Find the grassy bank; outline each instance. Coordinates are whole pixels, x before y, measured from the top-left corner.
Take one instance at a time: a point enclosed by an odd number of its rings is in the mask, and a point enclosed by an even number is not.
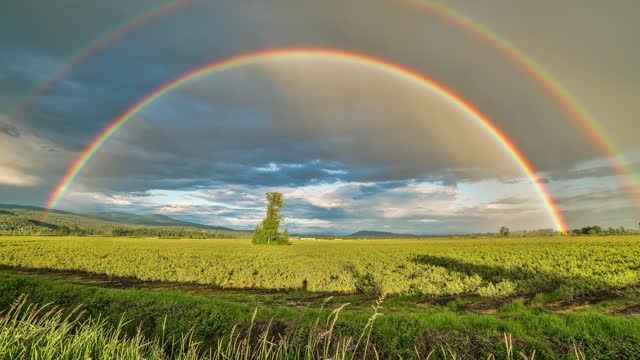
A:
[[[632,359],[640,356],[640,318],[608,316],[595,310],[570,312],[564,315],[553,314],[542,308],[529,308],[516,301],[501,307],[496,315],[483,315],[453,312],[445,307],[434,307],[415,313],[380,310],[385,314],[377,319],[371,331],[371,342],[382,358],[416,358],[416,349],[423,355],[435,350],[440,354],[441,347],[464,358],[486,358],[493,353],[500,358],[507,356],[507,349],[504,345],[504,333],[512,334],[515,353],[531,354],[535,351],[538,358],[574,358],[574,344],[590,358],[607,359],[623,358]],[[0,307],[6,309],[22,294],[26,294],[31,302],[43,304],[52,302],[67,309],[72,309],[82,304],[88,316],[101,319],[110,327],[117,327],[123,319],[128,323],[120,327],[123,334],[134,337],[139,326],[142,335],[150,339],[163,338],[180,339],[191,332],[193,341],[200,342],[204,348],[215,347],[218,340],[236,331],[245,334],[250,326],[255,304],[246,304],[176,291],[122,290],[74,284],[68,281],[48,279],[44,276],[25,276],[0,272]],[[286,338],[288,342],[302,349],[309,339],[309,333],[319,318],[323,324],[330,316],[331,311],[343,304],[330,302],[325,309],[300,309],[281,306],[259,307],[254,326],[258,334],[268,327],[273,339]],[[350,311],[347,305],[332,331],[336,339],[357,338],[365,329],[372,312]]]

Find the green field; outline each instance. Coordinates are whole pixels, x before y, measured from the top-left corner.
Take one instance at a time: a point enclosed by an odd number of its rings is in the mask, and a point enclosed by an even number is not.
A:
[[[82,303],[91,317],[105,319],[105,332],[111,335],[123,315],[130,323],[121,330],[123,336],[136,336],[139,327],[158,352],[166,332],[177,338],[192,331],[200,350],[217,346],[235,330],[250,343],[257,340],[246,334],[250,327],[260,334],[269,329],[271,335],[261,335],[291,353],[302,354],[310,342],[319,347],[322,332],[329,330],[331,311],[347,303],[332,333],[331,357],[335,357],[342,341],[354,341],[371,329],[370,347],[383,358],[424,358],[433,350],[432,358],[503,358],[516,359],[536,353],[536,358],[576,358],[575,349],[592,359],[640,358],[640,236],[570,238],[555,237],[491,239],[343,240],[294,241],[290,246],[254,246],[247,240],[189,240],[82,237],[0,237],[0,307],[7,308],[22,293],[31,301],[42,304],[52,302],[70,309]],[[384,298],[382,315],[370,329],[366,325],[378,298]],[[363,355],[363,347],[354,348],[342,348],[346,357]],[[259,309],[254,325],[250,325],[253,309]],[[514,337],[505,345],[504,334]],[[317,355],[324,351],[323,345],[315,350]],[[284,338],[286,346],[275,340]],[[515,348],[510,358],[509,345]],[[15,343],[16,350],[25,344]]]
[[[225,288],[300,289],[318,292],[371,292],[376,294],[437,296],[467,294],[487,296],[508,296],[520,294],[551,293],[568,298],[575,296],[625,288],[640,284],[640,236],[591,238],[527,238],[455,240],[451,239],[409,240],[336,240],[296,241],[293,245],[284,247],[253,246],[247,240],[174,240],[78,237],[72,238],[17,237],[0,239],[0,264],[17,267],[73,270],[146,280],[207,284]]]

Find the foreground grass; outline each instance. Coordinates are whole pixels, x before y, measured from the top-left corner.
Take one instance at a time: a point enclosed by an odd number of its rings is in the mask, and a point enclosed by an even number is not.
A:
[[[377,353],[381,358],[424,358],[433,351],[432,358],[452,358],[452,354],[464,359],[509,358],[509,352],[518,359],[520,353],[530,355],[535,352],[536,358],[561,359],[575,359],[574,345],[589,358],[606,359],[631,359],[640,357],[640,317],[616,317],[606,315],[594,310],[572,312],[564,315],[553,314],[542,308],[531,309],[516,301],[501,307],[496,315],[459,314],[444,307],[435,307],[414,312],[405,311],[397,312],[389,308],[379,309],[385,315],[377,318],[372,326],[368,326],[373,311],[352,311],[347,306],[341,311],[339,320],[332,326],[331,351],[350,351],[364,332],[368,341],[369,356]],[[231,337],[235,343],[256,346],[258,339],[268,339],[266,346],[286,346],[287,358],[303,356],[311,339],[324,340],[317,334],[325,333],[331,325],[332,314],[342,303],[327,303],[324,309],[298,309],[278,306],[260,307],[253,317],[256,304],[232,302],[211,297],[188,294],[177,291],[159,292],[144,290],[125,290],[107,289],[50,279],[40,275],[24,276],[0,272],[0,309],[8,308],[20,294],[28,294],[30,301],[42,304],[52,302],[69,309],[82,305],[87,317],[100,320],[106,329],[115,329],[130,342],[144,337],[143,343],[157,343],[151,347],[162,348],[164,356],[178,356],[171,349],[182,348],[183,339],[189,339],[186,344],[198,344],[198,355],[215,355],[219,346],[228,344]],[[504,333],[511,334],[510,346],[505,346]],[[268,330],[269,337],[257,336]],[[364,349],[362,344],[357,347],[360,354]],[[171,338],[171,347],[164,343]],[[209,348],[215,349],[213,353],[206,353]]]
[[[170,349],[175,345],[155,339],[148,340],[139,332],[130,337],[122,331],[123,322],[112,328],[104,319],[87,317],[76,308],[65,314],[64,310],[48,304],[41,306],[26,303],[26,297],[21,297],[0,316],[0,354],[7,359],[126,359],[165,358],[165,348]],[[196,348],[184,339],[175,353],[177,358],[197,358]]]
[[[25,296],[20,296],[0,318],[0,353],[4,358],[13,359],[183,359],[342,359],[380,359],[379,353],[370,343],[371,330],[380,314],[382,299],[373,307],[373,313],[363,328],[360,336],[342,338],[334,336],[334,331],[344,305],[333,311],[322,327],[319,318],[309,330],[306,343],[300,343],[286,336],[274,336],[271,332],[271,321],[264,330],[256,333],[255,322],[256,312],[254,311],[251,323],[247,331],[243,333],[234,327],[228,335],[220,338],[212,345],[194,342],[192,332],[182,335],[180,339],[160,337],[146,338],[139,328],[132,337],[122,331],[123,321],[113,328],[104,320],[87,317],[77,307],[66,314],[64,310],[48,304],[41,306],[28,303]],[[442,344],[436,354],[436,348],[422,355],[416,347],[412,358],[429,360],[433,358],[458,359],[457,353],[448,346]],[[515,352],[512,335],[504,334],[504,359],[534,359],[535,351],[529,355]],[[579,360],[584,358],[583,352],[574,346],[574,357]],[[486,359],[496,359],[496,355],[490,353]]]
[[[367,358],[370,331],[377,316],[376,310],[357,339],[352,337],[336,339],[333,335],[333,330],[338,319],[341,307],[331,313],[325,327],[318,326],[319,319],[309,333],[307,343],[303,346],[285,336],[275,337],[270,333],[270,326],[258,333],[254,333],[255,310],[249,328],[244,334],[234,327],[228,335],[220,338],[213,344],[194,343],[192,330],[179,338],[165,338],[164,331],[161,337],[146,338],[142,333],[140,326],[133,336],[127,335],[123,330],[124,322],[119,322],[117,326],[113,327],[103,320],[86,316],[76,308],[65,314],[64,310],[48,304],[41,306],[27,303],[25,296],[20,296],[0,318],[0,353],[4,358],[13,359],[181,359],[340,359]]]

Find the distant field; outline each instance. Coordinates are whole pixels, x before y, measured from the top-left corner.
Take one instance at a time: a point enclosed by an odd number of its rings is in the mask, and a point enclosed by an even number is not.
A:
[[[440,296],[466,294],[499,297],[521,294],[547,293],[561,299],[640,285],[640,236],[611,237],[482,239],[376,240],[334,240],[296,241],[290,247],[256,246],[245,240],[174,240],[80,237],[0,237],[0,265],[15,267],[73,270],[150,280],[207,284],[227,288],[300,289],[323,292],[361,292],[365,293]]]

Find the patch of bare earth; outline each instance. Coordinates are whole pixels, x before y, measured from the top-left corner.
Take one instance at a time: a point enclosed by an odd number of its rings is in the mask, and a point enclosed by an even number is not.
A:
[[[592,308],[605,301],[616,299],[624,296],[623,292],[617,291],[594,295],[589,295],[578,297],[576,299],[564,301],[559,301],[533,306],[540,306],[556,314],[563,314]],[[530,306],[534,296],[529,296],[525,297],[513,297],[498,299],[492,298],[480,300],[468,303],[463,303],[456,306],[455,310],[459,312],[470,312],[479,314],[492,315],[497,313],[502,306],[515,302],[521,302],[526,305]],[[463,295],[458,298],[454,296],[441,297],[430,299],[426,301],[417,301],[416,306],[423,308],[427,308],[433,306],[444,306],[453,301],[462,298],[467,298],[472,295]],[[626,316],[640,314],[640,302],[631,305],[627,305],[609,313],[612,315]]]
[[[613,315],[628,316],[639,315],[640,313],[640,302],[634,304],[623,307],[612,312]]]

